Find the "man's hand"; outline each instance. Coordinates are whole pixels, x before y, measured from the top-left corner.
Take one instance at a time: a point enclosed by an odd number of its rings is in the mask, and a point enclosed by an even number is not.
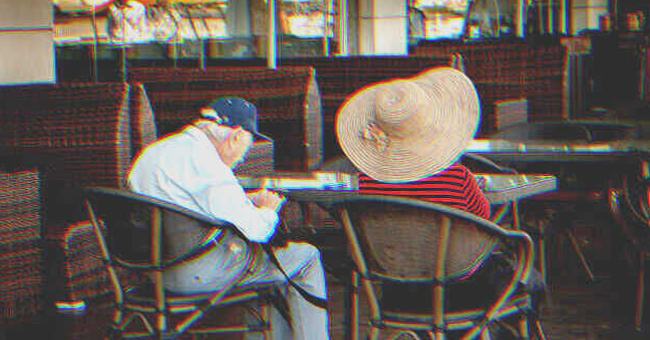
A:
[[[270,191],[266,189],[262,189],[252,192],[250,192],[247,194],[249,198],[258,208],[268,208],[279,212],[286,199],[285,197],[275,192]]]

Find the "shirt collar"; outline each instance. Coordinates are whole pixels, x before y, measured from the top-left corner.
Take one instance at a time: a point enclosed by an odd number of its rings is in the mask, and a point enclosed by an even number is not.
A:
[[[200,140],[201,145],[208,148],[217,155],[221,161],[221,157],[213,144],[203,131],[197,127],[193,125],[189,125],[181,132],[187,135],[194,139]]]

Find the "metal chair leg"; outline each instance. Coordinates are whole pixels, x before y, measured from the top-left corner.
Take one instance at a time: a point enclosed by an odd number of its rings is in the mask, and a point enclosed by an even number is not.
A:
[[[546,340],[546,337],[541,325],[541,323],[540,321],[536,319],[535,322],[535,328],[538,340]]]
[[[530,339],[529,330],[528,320],[528,316],[524,315],[520,318],[519,323],[519,331],[520,339]]]
[[[359,275],[356,271],[352,270],[350,274],[350,281],[348,287],[346,287],[347,293],[347,299],[345,337],[346,340],[358,340],[359,338],[359,290]]]
[[[575,236],[571,230],[567,230],[566,233],[571,243],[572,247],[576,253],[582,266],[585,270],[591,282],[595,282],[595,278],[593,272],[586,259],[575,237]]]
[[[262,334],[264,338],[264,340],[275,340],[273,339],[272,330],[272,326],[270,318],[270,312],[269,308],[270,308],[268,303],[263,303],[261,307],[260,308],[260,313],[263,319],[264,320],[262,321],[266,323],[266,326]]]
[[[637,300],[636,304],[635,325],[637,330],[641,331],[643,319],[644,297],[644,287],[645,267],[646,251],[639,251],[639,270],[637,286]]]
[[[371,340],[378,340],[379,338],[380,333],[380,329],[378,327],[372,326],[371,325],[371,330],[369,338]]]
[[[480,338],[482,340],[492,340],[491,334],[488,327],[486,327],[486,329],[485,327],[481,333]]]

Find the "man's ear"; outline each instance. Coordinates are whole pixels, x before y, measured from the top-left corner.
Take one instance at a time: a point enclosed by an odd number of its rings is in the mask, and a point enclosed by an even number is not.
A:
[[[234,149],[240,137],[241,131],[242,131],[241,127],[235,127],[230,129],[232,130],[229,132],[225,142],[226,142],[227,147],[230,149]]]
[[[243,137],[244,133],[245,130],[240,126],[238,126],[232,129],[234,130],[231,133],[234,141],[237,142]]]

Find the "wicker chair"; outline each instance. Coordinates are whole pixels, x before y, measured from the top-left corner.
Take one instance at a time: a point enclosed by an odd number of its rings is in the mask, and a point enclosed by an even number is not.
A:
[[[437,204],[410,199],[388,196],[357,195],[343,198],[331,207],[340,217],[345,230],[356,269],[360,276],[370,305],[370,339],[378,339],[381,329],[395,329],[395,337],[410,331],[426,332],[436,340],[444,339],[450,331],[464,331],[461,339],[489,338],[489,325],[514,314],[521,314],[518,324],[519,337],[529,339],[529,320],[533,321],[538,338],[545,339],[540,324],[533,316],[531,296],[517,289],[520,283],[528,282],[533,260],[533,247],[531,239],[523,232],[503,229],[496,225],[466,212]],[[495,301],[490,301],[487,308],[453,311],[446,304],[446,291],[449,286],[471,277],[489,258],[493,251],[502,243],[501,250],[513,249],[516,265],[508,286]],[[431,312],[403,312],[386,309],[379,300],[377,287],[372,283],[410,283],[431,284],[432,293]]]
[[[8,324],[24,322],[37,315],[44,310],[44,253],[41,245],[42,241],[41,237],[40,175],[36,169],[14,169],[8,172],[0,169],[0,274],[0,289],[3,293],[0,297],[0,338],[3,338],[1,329]]]
[[[608,189],[607,200],[613,216],[636,253],[638,270],[635,305],[635,326],[637,330],[641,331],[643,327],[643,319],[645,299],[645,265],[650,256],[650,182],[648,178],[648,159],[639,159],[639,168],[636,173],[626,174],[612,183]]]
[[[268,339],[267,305],[274,287],[270,286],[249,287],[245,289],[231,289],[243,278],[247,267],[254,265],[252,250],[241,262],[242,274],[232,280],[232,284],[222,290],[197,294],[177,294],[166,291],[163,287],[163,271],[172,266],[202,255],[210,248],[207,244],[214,242],[210,236],[219,228],[222,232],[216,238],[222,240],[229,235],[235,236],[235,242],[246,248],[251,244],[230,224],[208,218],[175,205],[124,190],[98,187],[85,188],[86,205],[95,234],[100,245],[103,259],[115,293],[115,307],[113,321],[107,338],[144,338],[169,339],[178,337],[182,334],[218,334],[240,332],[263,332]],[[229,306],[257,299],[261,304],[260,313],[250,312],[256,320],[254,324],[218,326],[200,321],[210,309]],[[189,247],[181,242],[169,242],[171,224],[184,226],[183,233],[203,241]],[[115,269],[120,267],[150,278],[148,282],[137,285],[123,285]],[[132,320],[139,317],[146,329],[133,327],[127,332]],[[105,226],[107,237],[103,235],[101,225]]]

